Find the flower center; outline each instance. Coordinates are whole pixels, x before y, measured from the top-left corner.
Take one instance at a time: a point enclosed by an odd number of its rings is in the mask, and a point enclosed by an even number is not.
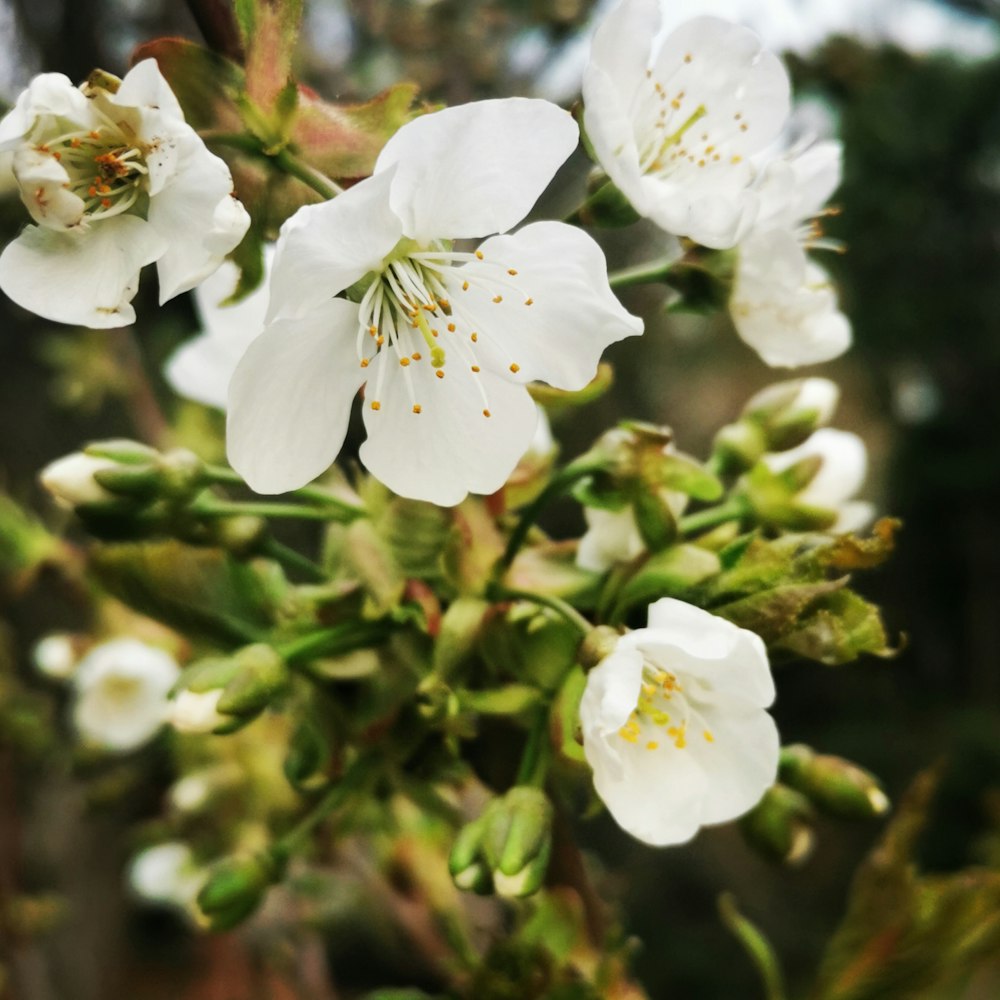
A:
[[[644,667],[642,685],[637,704],[628,721],[619,729],[618,734],[624,741],[634,745],[643,745],[647,751],[659,750],[665,741],[680,750],[686,749],[689,730],[700,729],[703,740],[709,743],[714,742],[714,736],[692,703],[692,699],[674,673],[647,662]]]
[[[148,172],[143,152],[133,136],[127,134],[128,129],[109,121],[95,129],[69,131],[36,143],[34,149],[40,154],[50,156],[62,167],[67,177],[60,185],[83,202],[82,215],[92,221],[121,214],[132,208],[145,189]],[[43,214],[51,194],[42,183],[29,193]]]
[[[481,329],[490,322],[481,312],[485,296],[468,295],[472,289],[488,293],[490,306],[500,306],[509,299],[530,307],[535,301],[515,281],[517,269],[488,259],[480,249],[472,252],[455,251],[443,240],[424,247],[405,239],[382,261],[360,300],[357,352],[361,368],[367,368],[383,351],[387,356],[380,366],[369,404],[373,411],[381,410],[385,373],[391,358],[402,368],[413,414],[421,414],[426,402],[419,399],[413,372],[426,363],[439,381],[445,379],[449,367],[462,364],[476,377],[483,371]],[[511,375],[518,372],[521,366],[507,356],[495,338],[490,339],[490,357],[502,356]],[[486,391],[477,378],[483,418],[492,416]]]
[[[705,103],[695,103],[681,82],[691,74],[690,66],[698,57],[689,52],[679,68],[662,83],[651,70],[647,70],[645,83],[638,89],[632,109],[632,119],[636,124],[641,172],[665,177],[681,169],[714,170],[742,162],[742,156],[731,151],[739,144],[739,137],[749,131],[750,126],[743,111],[734,110],[730,122],[718,122],[718,115],[699,128],[695,127],[710,115]]]

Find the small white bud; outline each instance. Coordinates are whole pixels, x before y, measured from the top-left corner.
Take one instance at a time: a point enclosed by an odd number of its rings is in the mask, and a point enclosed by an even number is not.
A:
[[[113,499],[113,495],[99,484],[94,477],[96,473],[117,468],[117,463],[110,459],[91,456],[80,451],[53,461],[40,472],[39,477],[42,484],[60,506],[70,509],[82,504],[97,503]]]
[[[220,688],[200,693],[189,690],[180,691],[174,698],[169,709],[169,721],[178,731],[186,733],[212,733],[218,726],[232,721],[231,717],[223,715],[217,711],[217,706],[224,690]]]
[[[71,676],[77,663],[77,655],[72,638],[66,634],[52,634],[39,641],[33,649],[33,660],[36,667],[40,672],[54,679],[65,680]]]

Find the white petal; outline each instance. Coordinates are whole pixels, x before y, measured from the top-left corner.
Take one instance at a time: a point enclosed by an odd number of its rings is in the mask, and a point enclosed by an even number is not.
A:
[[[589,66],[600,68],[615,85],[624,107],[628,107],[644,79],[650,60],[650,47],[653,39],[657,37],[661,22],[661,3],[657,0],[624,0],[601,21],[594,35]],[[585,97],[587,85],[585,76]]]
[[[628,720],[637,703],[641,690],[644,660],[640,652],[619,645],[615,650],[590,671],[580,706],[580,717],[585,737],[600,737],[615,734]]]
[[[192,288],[216,270],[225,256],[241,241],[251,222],[244,208],[232,195],[232,179],[225,162],[207,150],[200,138],[191,131],[179,140],[179,159],[176,172],[168,185],[150,200],[148,220],[167,242],[168,248],[157,263],[161,304],[178,294]]]
[[[630,561],[643,552],[645,547],[637,526],[631,505],[619,511],[604,510],[593,508],[585,508],[584,513],[588,528],[580,540],[575,563],[582,568],[595,572],[604,572],[617,563]]]
[[[70,229],[78,225],[83,217],[85,205],[82,199],[68,189],[70,180],[68,173],[58,160],[50,154],[42,152],[30,145],[23,145],[14,152],[12,167],[21,191],[22,200],[35,221],[41,225],[58,230]]]
[[[693,755],[708,776],[702,807],[702,823],[709,824],[727,822],[742,815],[754,806],[776,779],[780,749],[780,740],[774,720],[766,711],[732,696],[716,693],[702,715],[712,738],[710,743],[700,732],[689,733],[686,751]]]
[[[94,328],[120,327],[135,322],[135,313],[130,303],[137,289],[141,267],[156,260],[166,249],[165,241],[152,226],[137,217],[123,215],[91,224],[87,229],[62,232],[30,226],[0,254],[0,289],[21,306],[47,319]]]
[[[867,476],[868,463],[867,450],[863,440],[855,434],[831,428],[823,428],[813,433],[804,443],[790,450],[765,456],[766,465],[774,471],[780,472],[805,458],[818,457],[822,459],[822,464],[813,479],[798,495],[799,500],[810,505],[831,510],[837,510],[860,491]]]
[[[736,277],[730,301],[730,312],[738,334],[771,366],[796,367],[828,360],[841,355],[851,344],[851,330],[849,322],[838,309],[836,294],[826,273],[807,259],[805,252],[790,232],[774,230],[751,238],[740,245]]]
[[[138,63],[125,75],[117,92],[108,97],[109,102],[125,107],[131,107],[161,111],[180,121],[184,120],[183,111],[174,93],[160,71],[156,59],[148,58]]]
[[[364,418],[369,437],[360,450],[360,459],[372,474],[397,494],[446,506],[457,504],[469,493],[489,494],[501,488],[530,445],[537,421],[537,410],[526,389],[484,371],[475,375],[457,350],[448,351],[443,378],[437,378],[426,357],[404,369],[390,352],[384,349],[372,365],[365,396]],[[372,401],[378,401],[380,409],[372,410]],[[413,405],[420,405],[421,413],[413,413]]]
[[[0,150],[13,149],[30,132],[39,116],[49,115],[63,117],[83,127],[92,127],[92,115],[88,100],[65,75],[57,73],[46,73],[34,77],[28,88],[18,96],[15,106],[0,122]]]
[[[229,382],[236,367],[249,345],[263,330],[268,298],[266,281],[248,296],[231,305],[220,305],[235,289],[239,274],[237,266],[225,260],[218,270],[194,290],[196,304],[205,332],[180,346],[166,363],[165,374],[172,387],[181,395],[209,406],[226,409]],[[273,250],[268,246],[267,260],[273,259]]]
[[[583,389],[595,375],[602,354],[609,344],[642,333],[643,322],[626,311],[609,288],[605,257],[596,242],[580,230],[558,222],[538,222],[525,227],[514,234],[494,237],[479,247],[483,257],[447,275],[450,299],[457,314],[478,331],[484,358],[494,370],[515,374],[518,381],[543,380],[566,391]],[[470,279],[470,289],[462,291],[461,279]]]
[[[843,150],[840,141],[826,141],[813,144],[798,154],[781,156],[766,166],[756,191],[761,203],[755,226],[755,232],[764,232],[773,228],[793,229],[802,222],[819,214],[841,183]]]
[[[633,745],[616,735],[608,738],[603,745],[585,739],[584,751],[593,770],[595,789],[619,825],[634,837],[652,846],[667,846],[685,843],[695,835],[702,824],[702,811],[707,789],[712,779],[700,766],[696,758],[686,750],[678,749],[668,742],[653,750],[647,750],[644,739]],[[621,764],[616,766],[613,756],[606,754],[610,744],[618,744],[611,753],[618,756]]]
[[[394,174],[390,171],[362,181],[331,201],[302,207],[282,226],[271,283],[269,318],[303,315],[350,286],[379,265],[402,238],[402,223],[389,206],[389,190]]]
[[[300,487],[327,470],[341,449],[353,400],[364,378],[353,351],[358,317],[357,306],[340,299],[331,300],[301,319],[274,321],[249,347],[230,381],[227,429],[227,449],[230,463],[258,493],[279,493]]]
[[[376,164],[376,175],[392,166],[397,168],[391,191],[392,207],[403,221],[406,235],[418,240],[472,238],[505,232],[522,220],[578,143],[578,128],[569,113],[548,102],[535,99],[511,98],[482,101],[446,109],[414,119],[398,131],[383,148]]]

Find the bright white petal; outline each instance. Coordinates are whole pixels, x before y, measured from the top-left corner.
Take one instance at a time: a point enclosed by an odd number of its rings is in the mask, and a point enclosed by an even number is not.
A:
[[[33,127],[38,118],[45,115],[57,116],[68,119],[82,127],[91,127],[92,115],[88,100],[65,75],[57,73],[46,73],[35,77],[27,89],[20,94],[13,109],[0,122],[0,150],[14,149]]]
[[[181,395],[209,406],[226,409],[229,382],[236,367],[249,345],[264,329],[268,297],[267,280],[248,296],[231,305],[221,304],[235,289],[239,274],[235,264],[225,260],[218,270],[194,290],[197,309],[205,332],[180,346],[166,363],[165,374],[172,387]],[[267,273],[273,258],[273,249],[269,246],[266,251]]]
[[[765,456],[765,462],[774,472],[780,472],[806,458],[819,457],[823,461],[814,478],[797,496],[801,502],[824,509],[837,510],[860,491],[867,476],[868,464],[867,449],[862,439],[856,434],[831,428],[823,428],[813,433],[805,442],[793,449]]]
[[[520,381],[543,380],[560,389],[581,390],[594,377],[602,354],[609,344],[642,333],[643,321],[625,311],[608,285],[606,259],[596,242],[580,230],[558,222],[540,222],[529,225],[512,235],[495,236],[480,246],[482,258],[448,274],[448,289],[455,314],[478,332],[483,356],[495,371],[506,371]],[[467,279],[471,286],[463,292],[461,281]]]
[[[209,151],[193,132],[182,138],[177,170],[170,183],[150,201],[148,220],[166,240],[168,249],[157,262],[161,304],[180,293],[191,289],[216,270],[226,255],[238,245],[249,227],[250,219],[244,208],[232,195],[232,179],[225,162]]]
[[[838,308],[837,297],[826,272],[808,260],[805,251],[790,232],[775,230],[751,237],[740,246],[736,277],[730,301],[730,313],[738,333],[770,366],[795,367],[829,360],[840,355],[851,345],[851,325]]]
[[[593,508],[585,508],[584,513],[588,528],[580,540],[575,563],[582,568],[595,572],[605,572],[617,563],[630,561],[642,553],[645,547],[637,526],[631,505],[619,511],[604,510]]]
[[[475,375],[457,351],[449,352],[443,378],[437,378],[426,357],[404,369],[390,351],[383,349],[372,365],[365,395],[364,418],[369,437],[361,448],[360,459],[375,477],[399,495],[447,506],[459,503],[468,493],[489,494],[501,488],[530,445],[537,421],[536,406],[525,388],[483,371]],[[420,407],[420,413],[413,413],[414,404]],[[371,409],[376,400],[380,409]]]
[[[728,695],[716,692],[702,715],[712,739],[708,741],[701,732],[689,733],[687,749],[709,776],[702,805],[702,823],[707,824],[727,822],[742,815],[754,806],[776,779],[780,749],[780,740],[773,718],[763,709]]]
[[[640,694],[643,672],[643,657],[638,651],[620,646],[590,671],[580,707],[580,716],[585,735],[599,737],[614,735],[628,720],[635,707]]]
[[[787,154],[772,161],[765,169],[756,191],[761,203],[755,226],[755,232],[764,232],[773,228],[791,229],[820,213],[841,183],[843,150],[841,142],[831,140],[813,144],[797,154]]]
[[[33,146],[25,144],[14,152],[12,166],[20,188],[23,202],[36,222],[44,226],[59,230],[72,228],[78,225],[83,217],[85,205],[82,199],[69,190],[70,179],[64,167],[50,154],[41,152]]]
[[[387,142],[376,163],[376,175],[395,165],[396,171],[391,190],[392,207],[403,221],[405,235],[418,240],[474,238],[507,231],[524,218],[578,142],[578,128],[569,113],[548,102],[535,99],[511,98],[484,101],[453,107],[417,118],[404,126]]]
[[[155,59],[149,58],[136,64],[124,77],[117,92],[107,98],[111,102],[120,106],[161,111],[181,121],[185,119],[178,100],[161,72]]]
[[[329,202],[301,207],[282,227],[271,283],[269,319],[302,315],[341,292],[379,266],[383,258],[391,252],[403,235],[402,223],[389,206],[389,191],[394,172],[389,171],[364,180]]]
[[[249,347],[230,381],[227,428],[227,451],[231,464],[257,493],[279,493],[301,487],[325,471],[333,463],[343,443],[353,399],[364,378],[353,351],[358,318],[357,307],[340,299],[329,301],[302,319],[274,321]]]
[[[602,20],[594,35],[591,52],[591,66],[600,68],[615,84],[624,106],[628,107],[642,83],[649,64],[651,41],[658,36],[661,22],[661,3],[657,0],[624,0]]]
[[[0,254],[0,289],[21,306],[47,319],[94,328],[120,327],[135,322],[135,313],[130,303],[138,287],[140,268],[158,258],[166,248],[165,242],[155,228],[137,217],[124,215],[94,223],[87,229],[62,232],[30,226]]]

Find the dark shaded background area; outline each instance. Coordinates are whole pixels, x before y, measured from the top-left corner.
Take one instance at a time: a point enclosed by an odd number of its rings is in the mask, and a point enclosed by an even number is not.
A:
[[[845,183],[837,199],[845,211],[829,228],[850,250],[831,261],[856,331],[856,346],[847,357],[816,371],[840,381],[845,394],[836,424],[865,436],[872,456],[869,496],[906,523],[897,557],[860,588],[884,606],[890,627],[909,636],[906,650],[892,663],[866,662],[836,670],[792,665],[783,669],[777,715],[783,737],[851,758],[883,776],[889,796],[898,796],[917,771],[946,756],[950,773],[923,851],[926,865],[948,871],[974,861],[1000,865],[990,804],[1000,792],[1000,325],[1000,59],[966,65],[944,57],[917,60],[895,49],[870,50],[841,38],[791,68],[802,86],[831,102],[847,149]],[[707,998],[753,996],[752,971],[715,916],[715,895],[730,888],[775,942],[794,983],[807,983],[823,944],[841,916],[848,877],[876,835],[877,826],[821,825],[819,849],[802,869],[779,872],[754,857],[733,829],[707,832],[688,848],[656,853],[626,840],[607,818],[587,824],[584,838],[608,864],[608,891],[624,895],[631,928],[645,943],[637,968],[653,997]],[[70,895],[67,923],[37,946],[37,991],[24,1000],[124,998],[114,984],[133,983],[135,1000],[174,995],[163,984],[211,945],[193,943],[170,921],[141,914],[117,895],[132,807],[95,820],[85,813],[74,778],[14,774],[7,756],[0,767],[0,795],[20,816],[0,816],[0,866],[18,865],[21,879]],[[585,2],[363,1],[352,5],[353,41],[349,47],[333,22],[305,37],[303,71],[327,96],[366,96],[401,75],[417,78],[430,98],[454,102],[524,86],[506,72],[501,42],[528,23],[559,41],[586,10]],[[3,301],[0,310],[0,476],[8,492],[52,517],[32,478],[41,465],[93,437],[141,435],[131,390],[120,368],[136,362],[122,336],[57,329]],[[616,390],[555,431],[571,456],[619,418],[629,416],[672,424],[681,447],[698,455],[753,390],[780,378],[739,342],[726,321],[665,317],[658,290],[631,292],[628,304],[651,318],[645,338],[615,347]],[[80,79],[96,64],[120,71],[131,44],[161,34],[197,34],[181,3],[96,0],[17,0],[18,44],[28,68],[58,69]],[[157,314],[150,288],[143,286],[142,362],[154,369],[197,321],[183,299]],[[83,625],[71,603],[56,591],[10,606],[5,613],[23,653],[44,631]],[[180,412],[182,436],[219,428],[219,422],[190,408]],[[6,240],[23,222],[19,204],[7,197],[0,221]],[[637,261],[647,248],[631,232],[611,240]],[[22,858],[4,854],[13,824],[21,825]],[[577,530],[579,513],[568,508],[554,531]],[[178,406],[157,380],[165,408]]]

